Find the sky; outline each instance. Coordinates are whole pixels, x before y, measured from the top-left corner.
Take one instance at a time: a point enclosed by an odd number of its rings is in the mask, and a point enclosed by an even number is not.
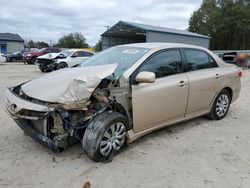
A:
[[[100,35],[106,30],[106,26],[112,26],[121,20],[171,28],[180,29],[188,29],[188,21],[192,13],[200,7],[202,0],[180,0],[176,1],[172,0],[87,0],[6,0],[0,0],[0,33],[7,32],[19,34],[24,40],[42,41],[56,43],[59,38],[71,32],[80,32],[86,37],[88,44],[93,45],[100,39]]]

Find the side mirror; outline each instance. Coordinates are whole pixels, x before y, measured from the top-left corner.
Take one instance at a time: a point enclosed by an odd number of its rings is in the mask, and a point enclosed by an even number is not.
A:
[[[142,83],[154,83],[156,78],[155,73],[146,71],[143,71],[138,74],[137,75],[135,79],[137,82]]]

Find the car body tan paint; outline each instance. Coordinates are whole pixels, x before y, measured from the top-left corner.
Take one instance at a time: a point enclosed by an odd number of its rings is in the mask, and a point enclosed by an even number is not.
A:
[[[188,72],[187,74],[189,81],[189,93],[187,109],[185,117],[191,116],[202,113],[202,112],[206,112],[211,109],[209,109],[210,105],[213,101],[214,98],[220,90],[221,86],[222,88],[222,83],[220,79],[221,75],[221,73],[220,68],[209,68],[211,69],[206,69]]]
[[[212,107],[214,101],[219,92],[224,88],[228,87],[233,90],[233,95],[232,102],[234,102],[239,96],[241,85],[237,67],[233,65],[227,64],[212,52],[204,48],[190,45],[176,44],[163,45],[155,43],[147,45],[147,47],[152,47],[152,49],[140,59],[128,70],[124,74],[124,78],[128,80],[131,74],[149,57],[157,51],[172,48],[190,48],[199,49],[205,51],[215,59],[219,67],[215,68],[194,71],[186,73],[187,74],[188,82],[192,81],[191,87],[188,84],[187,88],[192,88],[191,94],[189,100],[185,101],[189,104],[184,107],[185,111],[185,116],[174,116],[178,113],[178,109],[174,107],[181,105],[179,100],[175,103],[171,104],[171,108],[163,107],[166,101],[162,101],[162,94],[159,95],[159,93],[154,96],[147,93],[152,90],[149,87],[150,83],[136,86],[132,86],[132,95],[133,117],[133,128],[127,132],[128,139],[128,143],[133,141],[140,137],[153,131],[167,126],[188,120],[204,115],[209,113]],[[176,99],[184,94],[177,90],[175,90]],[[171,86],[171,77],[165,77],[166,81],[170,81],[165,85]],[[135,46],[139,47],[144,44],[130,44],[129,46]],[[158,85],[158,80],[155,84],[152,88],[161,88]],[[151,100],[155,100],[159,107]],[[178,80],[179,74],[174,77]],[[171,98],[174,95],[169,94]],[[218,73],[219,79],[216,77]],[[165,89],[158,89],[161,91]],[[209,80],[206,80],[207,76]],[[157,106],[157,111],[155,110]],[[170,113],[165,113],[167,111]]]
[[[146,83],[134,85],[132,87],[132,95],[133,119],[134,131],[137,132],[150,128],[154,127],[156,123],[169,122],[183,118],[184,118],[187,101],[188,93],[188,79],[186,73],[180,74],[156,79],[155,83]],[[181,81],[185,81],[185,85],[181,86],[179,85]]]

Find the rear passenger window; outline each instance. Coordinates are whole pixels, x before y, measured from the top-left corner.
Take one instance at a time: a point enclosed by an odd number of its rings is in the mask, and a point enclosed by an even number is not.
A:
[[[183,70],[181,70],[182,65],[181,60],[181,56],[179,50],[168,50],[170,51],[166,51],[160,52],[153,56],[144,64],[139,68],[139,72],[146,71],[154,72],[157,78],[163,77],[179,73]]]
[[[87,52],[85,51],[84,53],[86,57],[90,57],[94,54],[93,53]]]
[[[206,53],[204,51],[194,50],[185,50],[185,55],[188,65],[188,70],[191,71],[203,69],[209,68],[218,67],[217,63]]]
[[[77,54],[78,52],[78,57],[89,57],[93,55],[94,54],[84,51],[78,51]]]

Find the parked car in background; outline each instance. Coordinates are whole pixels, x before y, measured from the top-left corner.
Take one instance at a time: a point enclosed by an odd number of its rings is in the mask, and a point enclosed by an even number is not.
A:
[[[87,50],[79,49],[70,49],[65,51],[64,50],[64,54],[63,52],[65,58],[62,58],[56,59],[52,62],[55,64],[55,69],[57,70],[62,68],[78,66],[77,65],[83,62],[96,53],[92,52],[91,52]]]
[[[10,62],[23,61],[23,55],[25,51],[23,49],[22,51],[18,51],[11,54],[7,54],[6,57],[7,62]]]
[[[62,69],[60,68],[72,67],[76,66],[81,63],[83,62],[94,54],[95,53],[88,50],[82,49],[67,49],[65,50],[64,50],[59,53],[52,53],[44,55],[38,57],[36,63],[39,67],[39,69],[43,72],[49,72],[55,70]]]
[[[139,43],[112,47],[99,53],[88,59],[77,68],[59,70],[11,88],[7,90],[6,110],[21,128],[36,141],[58,152],[64,150],[75,142],[80,141],[88,156],[95,161],[101,161],[109,159],[120,151],[126,142],[130,143],[138,138],[155,130],[190,119],[205,115],[215,120],[224,119],[232,103],[239,98],[241,87],[240,79],[242,72],[234,65],[227,64],[216,55],[207,49],[197,46],[173,43]]]
[[[238,52],[227,52],[223,54],[221,58],[227,63],[237,65],[238,66],[236,61],[237,53]]]
[[[45,54],[52,53],[58,53],[62,50],[60,48],[52,47],[46,47],[48,48],[43,48],[35,52],[29,52],[24,54],[24,63],[33,64],[36,62],[37,57],[38,57]]]
[[[38,66],[40,70],[40,71],[45,72],[50,72],[54,70],[55,70],[55,64],[53,62],[55,59],[60,58],[65,58],[63,54],[61,53],[51,53],[47,54],[37,57],[36,63]]]
[[[5,54],[0,53],[0,63],[2,63],[6,61],[6,57]]]
[[[228,52],[223,54],[222,59],[227,63],[236,65],[240,67],[247,68],[245,67],[249,67],[249,55],[244,53],[236,52]]]

